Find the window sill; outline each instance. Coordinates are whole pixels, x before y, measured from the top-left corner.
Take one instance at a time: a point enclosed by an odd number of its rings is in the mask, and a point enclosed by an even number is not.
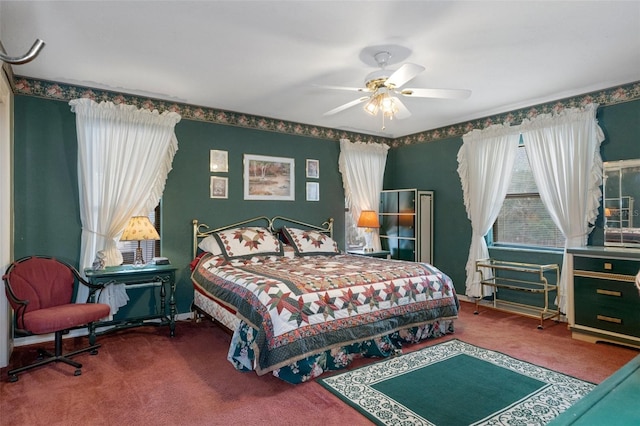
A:
[[[496,250],[512,252],[525,252],[529,253],[552,254],[560,254],[560,255],[564,253],[564,248],[539,247],[533,246],[523,246],[500,244],[493,244],[487,247],[490,250]]]

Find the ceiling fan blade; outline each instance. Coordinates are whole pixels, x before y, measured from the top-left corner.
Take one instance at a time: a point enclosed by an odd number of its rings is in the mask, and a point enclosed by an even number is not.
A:
[[[394,115],[395,118],[399,119],[403,119],[407,118],[411,116],[411,113],[401,101],[398,97],[392,97],[393,102],[397,106],[398,110]]]
[[[402,95],[412,97],[440,98],[445,99],[464,99],[468,98],[471,94],[471,90],[463,89],[424,89],[426,88],[419,89],[407,88],[397,91]]]
[[[323,116],[328,116],[333,115],[340,112],[357,105],[369,99],[369,97],[362,97],[360,98],[349,102],[324,113]]]
[[[371,92],[371,89],[363,87],[347,87],[343,86],[323,85],[313,84],[314,87],[337,90],[355,91],[360,92]]]
[[[423,66],[415,64],[410,63],[406,63],[397,70],[391,74],[384,84],[386,86],[390,88],[398,88],[402,86],[409,81],[426,69]]]

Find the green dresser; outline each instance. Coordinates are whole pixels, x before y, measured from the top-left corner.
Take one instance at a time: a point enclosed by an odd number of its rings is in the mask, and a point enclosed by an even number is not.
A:
[[[608,247],[582,247],[568,249],[571,268],[569,280],[569,305],[568,320],[574,338],[593,342],[602,341],[640,347],[640,294],[635,285],[635,277],[640,269],[640,250]]]

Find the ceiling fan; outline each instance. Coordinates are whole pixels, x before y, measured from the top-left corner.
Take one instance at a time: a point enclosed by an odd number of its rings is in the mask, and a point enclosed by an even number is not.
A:
[[[385,69],[392,54],[387,51],[379,51],[373,55],[375,60],[380,69],[368,74],[365,79],[365,87],[360,88],[337,86],[321,86],[331,89],[354,91],[368,93],[367,95],[346,103],[324,113],[324,117],[333,115],[360,104],[365,103],[364,107],[365,111],[374,116],[381,111],[383,123],[382,129],[385,129],[384,122],[385,118],[391,119],[395,118],[400,119],[408,118],[411,114],[399,97],[430,98],[455,99],[467,99],[471,94],[471,90],[460,89],[403,88],[404,85],[426,69],[423,66],[411,63],[406,63],[396,70],[392,71]]]

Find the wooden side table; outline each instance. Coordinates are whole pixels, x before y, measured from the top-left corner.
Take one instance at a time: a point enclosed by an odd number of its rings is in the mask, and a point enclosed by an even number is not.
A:
[[[390,251],[381,250],[381,251],[366,252],[362,250],[348,250],[347,253],[357,255],[379,258],[390,259]]]
[[[95,340],[95,336],[116,330],[146,325],[168,325],[170,329],[170,336],[175,337],[175,320],[177,312],[175,297],[175,291],[176,285],[175,272],[177,268],[171,265],[145,265],[141,267],[135,267],[131,265],[122,265],[124,266],[108,267],[103,270],[84,269],[85,275],[90,283],[103,285],[118,284],[124,284],[128,289],[139,288],[154,290],[158,286],[160,291],[160,309],[154,313],[130,318],[105,321],[94,323],[89,331],[90,344]],[[100,290],[90,293],[90,300],[95,302],[99,295]],[[96,327],[114,326],[107,330],[96,333]],[[167,286],[169,291],[168,313],[166,301]]]

